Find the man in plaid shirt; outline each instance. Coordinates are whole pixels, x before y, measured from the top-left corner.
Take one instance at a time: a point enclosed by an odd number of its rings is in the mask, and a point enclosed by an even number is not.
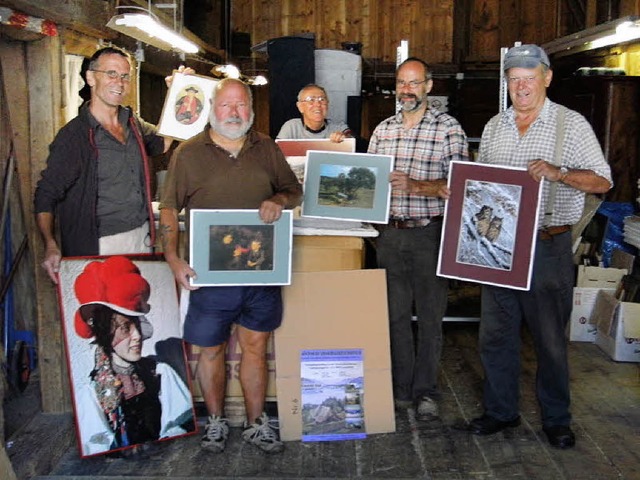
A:
[[[394,155],[396,167],[389,177],[392,189],[389,224],[383,227],[377,240],[377,259],[379,268],[386,268],[389,314],[394,400],[397,408],[407,408],[417,404],[417,414],[422,417],[437,417],[439,392],[437,381],[442,345],[442,321],[447,305],[448,281],[436,275],[445,199],[448,197],[447,177],[451,160],[468,161],[468,148],[466,135],[457,120],[447,114],[428,108],[427,97],[433,86],[428,64],[419,59],[410,57],[398,67],[396,74],[397,100],[401,107],[400,112],[380,123],[373,132],[368,149],[369,153]],[[417,339],[413,336],[412,317],[414,305],[417,316]]]
[[[488,435],[520,424],[518,405],[520,364],[520,331],[522,322],[526,323],[531,333],[538,363],[536,387],[544,431],[550,444],[558,448],[569,448],[575,446],[575,436],[571,429],[569,379],[565,332],[572,308],[572,290],[575,270],[572,258],[571,226],[581,218],[585,193],[605,193],[612,187],[611,174],[593,130],[582,116],[549,100],[545,93],[552,79],[548,55],[537,45],[522,45],[510,49],[506,54],[504,66],[512,106],[503,114],[496,115],[485,127],[480,144],[479,162],[527,168],[532,178],[544,182],[542,194],[531,286],[529,292],[483,285],[479,348],[485,374],[484,395],[484,414],[470,422],[469,429],[473,434]],[[561,148],[556,155],[557,125],[564,122]],[[555,196],[549,197],[549,189],[555,183]],[[547,207],[551,199],[555,198],[552,209]]]

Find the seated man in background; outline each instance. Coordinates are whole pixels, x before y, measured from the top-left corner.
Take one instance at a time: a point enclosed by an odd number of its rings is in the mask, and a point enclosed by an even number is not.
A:
[[[341,142],[346,138],[352,137],[351,131],[347,124],[330,120],[326,118],[329,104],[329,100],[326,92],[324,88],[315,84],[309,84],[301,89],[298,95],[297,105],[302,117],[289,120],[283,124],[276,138],[279,139],[328,139],[337,143]]]

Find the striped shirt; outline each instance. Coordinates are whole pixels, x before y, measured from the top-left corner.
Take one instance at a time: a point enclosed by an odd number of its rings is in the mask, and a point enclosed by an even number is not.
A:
[[[369,143],[368,153],[390,155],[395,157],[394,169],[408,174],[411,179],[420,181],[444,179],[448,177],[450,161],[468,161],[468,147],[466,134],[456,119],[449,115],[434,109],[428,109],[420,121],[412,129],[404,130],[402,123],[402,112],[383,121],[374,130]],[[390,217],[398,219],[423,219],[444,215],[444,199],[411,194],[394,190],[391,195]]]
[[[556,119],[559,106],[547,98],[539,115],[524,135],[520,136],[515,120],[515,111],[512,107],[492,118],[484,128],[479,150],[479,162],[526,168],[531,160],[541,159],[553,164],[573,169],[591,170],[596,174],[605,178],[612,184],[611,172],[602,152],[600,145],[590,125],[581,114],[566,108],[565,129],[561,161],[554,160],[556,136]],[[580,218],[583,212],[585,193],[558,181],[552,218],[549,226],[574,225]],[[539,225],[542,225],[550,185],[548,181],[544,181],[538,217]]]

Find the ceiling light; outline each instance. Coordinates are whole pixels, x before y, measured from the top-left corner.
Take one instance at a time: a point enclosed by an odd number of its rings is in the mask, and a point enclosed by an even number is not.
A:
[[[187,53],[197,53],[199,50],[198,46],[173,30],[164,25],[148,11],[144,13],[129,13],[119,14],[112,17],[107,24],[107,26],[121,33],[162,50],[177,50]]]
[[[636,16],[628,16],[623,18],[598,25],[557,39],[540,46],[549,54],[556,54],[556,56],[563,56],[575,53],[618,44],[634,40],[640,38],[640,19]]]

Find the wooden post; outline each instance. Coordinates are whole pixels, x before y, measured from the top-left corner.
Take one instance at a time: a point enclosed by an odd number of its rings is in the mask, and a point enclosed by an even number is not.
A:
[[[40,265],[43,249],[35,224],[33,212],[33,195],[35,183],[45,163],[48,146],[60,126],[61,43],[59,37],[48,37],[38,41],[28,42],[0,42],[0,61],[2,65],[3,79],[16,158],[17,175],[20,185],[23,215],[29,238],[29,252],[37,295],[37,322],[38,364],[41,374],[42,410],[47,413],[58,413],[70,410],[69,392],[58,307],[55,288]]]

